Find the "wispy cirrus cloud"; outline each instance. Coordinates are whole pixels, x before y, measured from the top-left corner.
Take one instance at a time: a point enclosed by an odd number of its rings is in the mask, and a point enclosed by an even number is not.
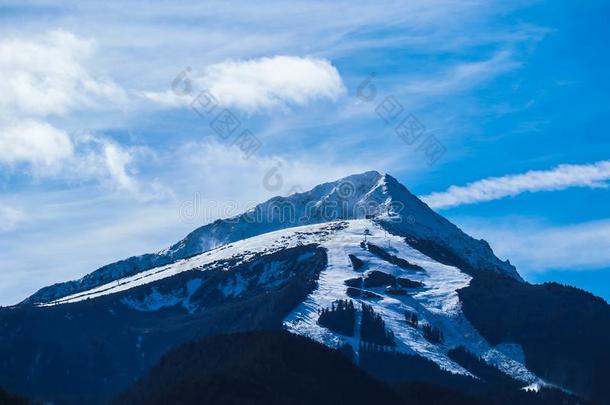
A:
[[[511,52],[504,50],[495,54],[490,58],[477,61],[471,61],[458,63],[433,76],[414,80],[406,86],[405,90],[410,94],[431,95],[443,94],[472,88],[501,74],[517,68],[522,65],[519,61],[515,60]]]
[[[473,182],[463,186],[452,186],[443,192],[437,192],[421,197],[432,208],[439,209],[448,208],[463,205],[495,200],[518,195],[527,192],[551,191],[562,190],[572,187],[586,187],[593,188],[608,187],[607,182],[610,178],[610,160],[583,165],[563,164],[549,170],[534,170],[521,174],[493,177]]]
[[[140,148],[126,147],[104,137],[89,134],[73,135],[44,121],[36,120],[25,120],[16,123],[12,126],[0,127],[0,167],[8,172],[23,172],[39,180],[62,179],[72,183],[94,182],[115,190],[126,191],[137,197],[144,197],[151,187],[143,187],[134,176],[134,160],[145,152]]]

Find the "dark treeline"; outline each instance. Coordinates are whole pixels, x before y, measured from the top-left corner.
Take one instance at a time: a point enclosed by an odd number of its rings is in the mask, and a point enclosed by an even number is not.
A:
[[[18,396],[9,393],[0,388],[0,404],[3,405],[26,405],[30,403],[30,401]]]
[[[375,312],[372,306],[362,303],[362,310],[361,335],[361,340],[372,343],[384,346],[395,346],[394,333],[386,328],[385,323],[380,315]]]
[[[337,333],[348,336],[353,336],[355,323],[356,311],[352,300],[340,300],[332,304],[331,308],[322,309],[319,314],[318,323],[323,326]]]
[[[422,328],[423,334],[425,339],[432,343],[441,343],[443,340],[443,334],[441,330],[429,324],[423,324]]]
[[[231,405],[246,404],[250,405],[309,404],[333,405],[337,404],[368,405],[375,403],[399,404],[409,404],[387,385],[368,375],[339,352],[302,337],[282,331],[268,331],[216,336],[185,345],[170,352],[150,373],[117,399],[116,404],[166,404],[179,405],[198,404]]]
[[[554,283],[535,285],[519,282],[493,274],[473,278],[469,286],[459,291],[465,315],[483,336],[493,345],[505,342],[513,342],[521,345],[527,359],[528,368],[545,380],[567,388],[575,392],[604,403],[610,403],[610,386],[607,379],[610,374],[610,346],[607,339],[610,334],[610,306],[603,300],[579,289]]]
[[[410,311],[406,310],[408,311],[405,311],[405,319],[408,324],[416,328],[417,328],[419,320],[418,317],[417,313]]]

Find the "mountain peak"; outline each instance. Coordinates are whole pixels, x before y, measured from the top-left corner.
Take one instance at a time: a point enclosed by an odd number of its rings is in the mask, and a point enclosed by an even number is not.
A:
[[[365,172],[349,175],[337,181],[337,182],[346,181],[352,181],[354,182],[372,180],[377,181],[386,175],[381,173],[375,170],[370,170]]]
[[[158,253],[134,257],[102,267],[80,279],[43,288],[24,302],[46,302],[155,267],[165,265],[240,240],[291,227],[342,220],[371,219],[392,233],[441,247],[473,269],[498,272],[521,281],[515,268],[509,263],[499,260],[486,242],[476,240],[463,232],[456,226],[432,210],[390,174],[382,174],[377,171],[367,171],[316,186],[310,190],[285,197],[275,197],[235,217],[218,220],[198,228],[174,245]]]

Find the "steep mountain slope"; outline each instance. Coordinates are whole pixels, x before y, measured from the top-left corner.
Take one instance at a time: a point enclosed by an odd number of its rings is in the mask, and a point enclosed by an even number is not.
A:
[[[232,218],[219,220],[199,228],[171,247],[156,254],[148,254],[134,257],[105,266],[77,280],[53,285],[42,289],[23,302],[28,303],[47,302],[101,285],[151,268],[160,266],[204,252],[229,243],[276,230],[302,225],[326,222],[338,219],[356,219],[376,215],[384,226],[393,229],[394,233],[436,242],[461,257],[474,268],[498,271],[520,280],[520,277],[513,266],[496,258],[488,244],[471,238],[454,225],[433,211],[392,177],[373,171],[346,177],[334,182],[322,184],[307,192],[294,194],[288,197],[275,197],[245,213]]]

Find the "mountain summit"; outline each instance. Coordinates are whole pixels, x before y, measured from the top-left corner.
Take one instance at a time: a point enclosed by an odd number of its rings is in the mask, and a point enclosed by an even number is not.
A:
[[[343,178],[333,182],[321,184],[308,191],[284,197],[275,197],[235,217],[219,220],[196,229],[179,242],[158,253],[132,257],[103,267],[78,280],[60,283],[43,288],[24,301],[24,303],[44,303],[107,283],[145,270],[199,254],[235,241],[290,227],[327,222],[340,219],[353,219],[372,218],[385,228],[400,235],[425,243],[430,242],[443,247],[476,270],[493,271],[521,280],[515,268],[507,261],[502,261],[497,258],[486,241],[474,239],[463,232],[456,226],[432,210],[392,176],[374,171],[369,171]]]

